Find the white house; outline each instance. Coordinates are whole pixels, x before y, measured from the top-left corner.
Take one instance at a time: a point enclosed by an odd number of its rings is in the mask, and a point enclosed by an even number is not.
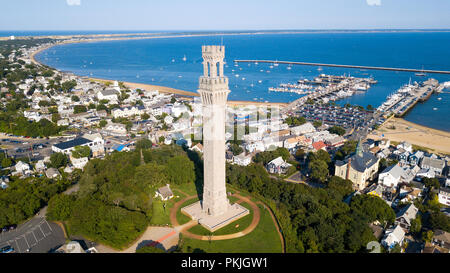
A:
[[[397,187],[398,184],[403,174],[403,168],[400,167],[399,164],[397,164],[387,168],[382,172],[379,175],[378,179],[378,183],[386,187]]]
[[[396,244],[401,245],[402,245],[404,238],[405,234],[404,230],[399,226],[401,225],[396,225],[395,228],[387,230],[383,239],[382,240],[382,245],[390,249],[394,247]]]
[[[440,187],[438,198],[439,196],[439,202],[444,205],[449,206],[450,206],[450,188],[446,187],[442,187],[441,189]]]
[[[87,157],[79,158],[70,157],[71,162],[74,167],[74,168],[79,169],[83,169],[85,166],[89,161],[89,159]]]
[[[269,173],[274,174],[283,174],[287,172],[287,171],[292,165],[283,160],[283,159],[281,156],[273,160],[266,165],[266,169],[267,169]]]
[[[127,134],[126,125],[118,123],[110,123],[106,125],[105,130],[106,130],[119,134]]]
[[[111,111],[114,118],[126,118],[134,116],[138,116],[144,114],[145,112],[145,107],[141,106],[132,106],[128,107],[118,108]]]
[[[249,153],[258,152],[264,152],[265,150],[264,143],[261,141],[255,141],[257,142],[248,143],[246,146],[246,148]]]
[[[15,165],[15,169],[17,173],[18,172],[24,173],[28,171],[30,171],[30,165],[21,161],[20,161]]]
[[[159,197],[164,201],[166,201],[172,199],[174,196],[173,192],[171,191],[170,186],[168,183],[167,185],[158,189],[155,194],[155,198]]]
[[[304,134],[316,132],[316,128],[309,122],[302,125],[295,127],[293,127],[289,130],[291,130],[291,134],[296,135],[302,135]]]
[[[42,118],[40,113],[35,111],[24,111],[24,117],[30,120],[35,120],[33,121],[39,122],[41,119]]]
[[[100,101],[101,100],[118,101],[119,96],[120,94],[121,93],[114,89],[104,89],[106,90],[102,90],[97,93],[97,97]]]
[[[233,157],[233,163],[240,166],[247,166],[251,163],[252,157],[249,153],[249,155],[244,154],[246,153],[244,152],[239,155]]]
[[[46,170],[45,173],[48,178],[56,178],[60,176],[60,174],[58,170],[54,168],[50,168]]]
[[[396,148],[399,149],[403,149],[408,152],[411,153],[413,152],[413,149],[411,144],[407,142],[404,141],[399,144],[398,144]]]

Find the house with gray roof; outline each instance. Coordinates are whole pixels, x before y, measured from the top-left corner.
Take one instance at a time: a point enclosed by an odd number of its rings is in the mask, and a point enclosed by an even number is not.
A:
[[[159,197],[164,201],[170,200],[170,199],[174,197],[174,195],[170,188],[170,185],[168,184],[165,186],[160,188],[156,191],[155,198],[158,197]]]
[[[399,183],[401,178],[404,173],[404,171],[402,167],[398,164],[387,167],[383,172],[382,171],[379,175],[378,179],[378,183],[386,187],[397,187],[398,183]]]
[[[428,169],[435,172],[437,176],[438,175],[442,175],[443,170],[445,166],[445,161],[441,159],[430,157],[424,157],[422,160],[421,164],[421,168],[424,169]]]
[[[403,228],[409,230],[409,229],[411,225],[411,221],[416,218],[418,212],[418,208],[415,207],[414,204],[409,204],[403,208],[397,213],[396,218],[396,224],[400,225]]]

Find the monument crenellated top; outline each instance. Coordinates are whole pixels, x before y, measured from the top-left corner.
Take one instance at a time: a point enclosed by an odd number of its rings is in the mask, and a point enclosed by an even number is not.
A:
[[[217,54],[224,55],[225,53],[225,46],[217,46],[209,45],[207,46],[202,46],[202,53],[205,54]]]

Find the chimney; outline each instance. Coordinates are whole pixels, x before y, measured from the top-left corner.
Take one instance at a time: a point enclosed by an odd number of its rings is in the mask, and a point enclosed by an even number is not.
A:
[[[347,165],[346,179],[349,180],[350,174],[351,163],[351,159],[350,157]]]

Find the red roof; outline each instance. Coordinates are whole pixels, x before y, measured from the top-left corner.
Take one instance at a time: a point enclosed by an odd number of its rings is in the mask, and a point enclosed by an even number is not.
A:
[[[316,142],[312,144],[313,148],[318,151],[319,150],[320,150],[326,147],[327,145],[322,141],[318,141],[320,142]]]

